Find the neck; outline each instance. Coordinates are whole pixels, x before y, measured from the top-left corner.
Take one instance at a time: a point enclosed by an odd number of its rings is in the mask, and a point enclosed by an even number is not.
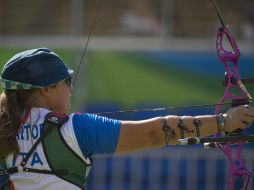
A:
[[[35,92],[29,99],[28,98],[27,104],[30,109],[33,108],[45,108],[50,110],[51,108],[48,103],[47,99],[38,92],[40,91]]]

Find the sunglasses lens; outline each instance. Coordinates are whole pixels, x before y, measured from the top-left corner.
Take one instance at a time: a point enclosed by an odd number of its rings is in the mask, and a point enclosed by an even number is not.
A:
[[[65,82],[68,87],[72,86],[71,85],[71,77],[69,77],[65,79]]]

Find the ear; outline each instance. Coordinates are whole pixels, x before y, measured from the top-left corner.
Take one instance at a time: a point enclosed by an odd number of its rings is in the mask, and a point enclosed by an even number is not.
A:
[[[48,98],[46,97],[50,97],[50,95],[51,89],[48,87],[44,87],[46,88],[40,88],[39,91],[42,96]]]

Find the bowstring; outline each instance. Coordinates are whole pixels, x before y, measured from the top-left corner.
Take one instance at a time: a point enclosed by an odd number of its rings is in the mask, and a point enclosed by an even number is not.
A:
[[[74,88],[77,77],[82,63],[83,63],[84,58],[86,54],[89,42],[95,28],[95,26],[99,16],[99,12],[100,13],[103,2],[103,0],[100,0],[99,5],[97,9],[96,14],[93,20],[90,31],[89,30],[89,34],[86,42],[81,55],[80,61],[78,65],[76,71],[76,75],[75,73],[72,85],[72,93],[74,90]]]

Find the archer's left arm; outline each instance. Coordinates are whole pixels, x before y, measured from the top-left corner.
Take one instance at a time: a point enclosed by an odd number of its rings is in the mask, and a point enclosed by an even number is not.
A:
[[[117,146],[116,153],[127,153],[145,150],[149,149],[154,148],[162,147],[168,144],[173,145],[178,144],[178,139],[182,138],[202,136],[201,137],[212,135],[218,133],[218,131],[222,129],[229,132],[233,131],[239,128],[243,129],[247,127],[254,119],[254,110],[249,107],[245,105],[230,109],[222,118],[225,126],[219,126],[218,115],[210,115],[191,117],[193,116],[174,116],[172,115],[164,117],[160,117],[152,118],[147,120],[135,121],[122,121],[121,124],[120,134],[118,140]],[[198,127],[194,124],[194,120],[198,121],[199,123]],[[167,130],[162,130],[165,129],[165,125],[168,126]]]

